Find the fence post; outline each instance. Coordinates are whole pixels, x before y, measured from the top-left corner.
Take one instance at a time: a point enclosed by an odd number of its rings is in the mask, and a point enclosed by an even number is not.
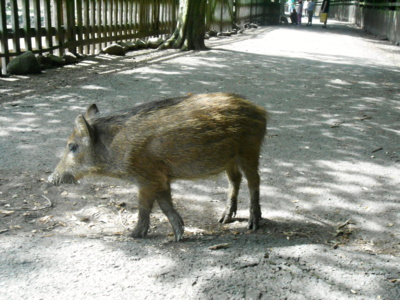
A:
[[[104,22],[104,18],[102,18],[102,12],[103,8],[102,7],[104,3],[100,0],[98,0],[97,3],[97,18],[96,16],[97,22],[97,38],[99,39],[103,37],[102,31],[103,33],[102,23]],[[101,43],[98,43],[97,46],[98,49],[101,50]]]
[[[53,53],[53,40],[52,35],[53,37],[52,27],[51,14],[52,14],[50,5],[50,1],[45,1],[44,4],[44,19],[46,31],[46,48],[50,48],[50,52]]]
[[[109,22],[108,19],[108,2],[109,1],[105,0],[103,2],[103,13],[102,20],[103,32],[102,36],[105,37],[109,36],[108,35]],[[105,42],[103,42],[102,45],[104,47],[108,44]]]
[[[1,57],[1,73],[5,74],[7,73],[6,68],[6,67],[9,62],[9,57],[8,52],[9,54],[8,39],[7,25],[6,18],[6,8],[5,1],[0,1],[0,53],[4,53],[5,57]]]
[[[74,1],[72,1],[66,0],[66,23],[67,39],[67,43],[74,42],[76,41],[75,18],[75,5]],[[72,46],[69,46],[67,50],[73,53],[76,53],[76,47]]]
[[[19,24],[18,7],[17,0],[11,0],[11,18],[13,33],[13,49],[17,54],[21,53],[19,35]]]
[[[40,51],[42,48],[41,31],[41,27],[40,8],[40,0],[33,0],[34,15],[35,27],[35,35],[36,49],[38,49]]]
[[[89,25],[90,27],[89,8],[89,4],[87,0],[84,0],[83,5],[83,28],[82,28],[84,36],[83,37],[86,41],[90,40],[90,32]],[[89,44],[85,44],[84,48],[84,52],[86,53],[90,53],[90,46]]]
[[[177,2],[174,0],[172,0],[172,27],[171,34],[173,33],[177,24],[176,16],[177,8],[177,4],[176,6]]]
[[[23,1],[22,4],[23,18],[24,26],[23,24],[25,36],[25,51],[27,50],[32,51],[31,32],[30,16],[29,1]]]
[[[82,33],[83,25],[83,15],[82,17],[83,11],[82,4],[82,0],[76,0],[76,10],[77,18],[76,23],[77,27],[77,31],[76,33],[78,37],[77,37],[79,44],[78,50],[81,54],[83,50],[83,31]]]
[[[128,0],[128,7],[129,11],[128,18],[129,21],[128,22],[129,33],[131,36],[134,32],[134,15],[133,17],[134,6],[133,2],[130,0]]]
[[[54,5],[54,25],[56,30],[55,37],[55,44],[58,46],[57,53],[60,57],[63,51],[64,37],[63,26],[62,28],[63,23],[62,0],[55,0]]]

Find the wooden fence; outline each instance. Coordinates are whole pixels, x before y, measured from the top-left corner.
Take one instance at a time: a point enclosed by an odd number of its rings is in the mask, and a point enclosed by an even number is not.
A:
[[[378,36],[385,37],[393,43],[398,45],[400,42],[400,0],[369,0],[366,2],[361,2],[357,0],[332,0],[329,15],[337,20],[346,21],[354,23],[371,34]]]
[[[279,22],[280,10],[280,5],[279,0],[213,0],[209,0],[207,8],[207,28],[219,31],[224,31],[232,29],[232,22],[241,25],[254,22],[260,24],[276,24]]]
[[[179,0],[0,0],[0,63],[1,73],[6,74],[6,66],[12,58],[28,50],[38,54],[50,52],[61,56],[67,50],[87,54],[95,54],[107,45],[113,42],[156,36],[169,35],[175,29],[179,6]],[[222,31],[231,28],[232,23],[254,22],[260,18],[265,11],[265,5],[271,0],[207,0],[207,27]]]
[[[239,24],[242,24],[248,22],[254,22],[264,24],[273,24],[275,25],[279,23],[280,15],[280,0],[271,0],[238,0],[236,6],[237,6],[236,19]]]
[[[40,54],[47,52],[56,52],[59,56],[67,49],[73,52],[92,54],[99,52],[104,46],[112,42],[170,34],[175,25],[179,0],[0,0],[0,53],[2,72],[6,72],[5,67],[11,57],[18,55],[27,50]]]
[[[221,32],[232,29],[232,23],[235,17],[234,13],[235,5],[234,0],[214,0],[208,2],[206,16],[206,24],[207,30],[212,29]]]

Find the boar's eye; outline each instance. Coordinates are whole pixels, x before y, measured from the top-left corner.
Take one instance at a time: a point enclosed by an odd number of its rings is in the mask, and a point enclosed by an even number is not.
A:
[[[68,146],[68,150],[73,153],[74,153],[76,152],[78,148],[78,144],[74,143],[69,143]]]

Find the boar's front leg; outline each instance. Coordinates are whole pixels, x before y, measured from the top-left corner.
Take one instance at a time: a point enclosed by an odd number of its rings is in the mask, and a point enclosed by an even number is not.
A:
[[[171,195],[171,190],[169,186],[168,189],[164,191],[158,193],[157,197],[157,201],[159,205],[159,206],[163,212],[168,218],[169,221],[172,226],[174,233],[175,237],[175,241],[178,242],[182,237],[184,230],[184,223],[181,217],[178,213],[173,206]]]
[[[150,224],[150,214],[155,200],[157,200],[160,207],[163,212],[167,217],[172,226],[174,233],[176,242],[177,241],[181,240],[184,231],[183,227],[184,223],[181,217],[178,213],[173,206],[171,195],[171,190],[169,184],[161,184],[162,188],[156,185],[149,185],[143,186],[139,188],[139,211],[138,220],[137,224],[132,233],[131,236],[135,238],[142,238],[146,236],[148,232]]]
[[[138,221],[131,235],[131,236],[135,238],[142,238],[146,236],[148,232],[150,224],[150,215],[156,196],[154,189],[150,187],[146,186],[147,187],[139,187],[139,192],[138,200],[139,208]]]

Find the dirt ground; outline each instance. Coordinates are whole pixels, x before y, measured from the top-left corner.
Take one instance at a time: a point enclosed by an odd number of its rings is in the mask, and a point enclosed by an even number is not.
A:
[[[347,23],[331,21],[325,30],[318,22],[311,27],[297,26],[265,27],[248,31],[239,36],[214,38],[207,41],[210,51],[190,52],[144,50],[129,53],[124,57],[99,56],[88,57],[76,65],[47,71],[40,75],[0,77],[0,299],[368,299],[400,299],[400,54],[400,49]],[[91,103],[96,103],[102,112],[120,110],[143,102],[193,93],[205,93],[218,91],[238,93],[267,108],[271,117],[268,133],[260,160],[262,219],[261,229],[255,232],[245,230],[248,213],[248,191],[243,181],[237,218],[231,224],[221,225],[217,221],[223,209],[227,190],[227,181],[223,175],[208,180],[180,181],[173,184],[173,199],[185,222],[185,234],[182,242],[174,243],[171,226],[157,206],[153,211],[149,236],[138,240],[126,237],[137,220],[137,189],[133,184],[105,178],[83,179],[79,185],[52,186],[45,180],[56,165],[76,117]]]

